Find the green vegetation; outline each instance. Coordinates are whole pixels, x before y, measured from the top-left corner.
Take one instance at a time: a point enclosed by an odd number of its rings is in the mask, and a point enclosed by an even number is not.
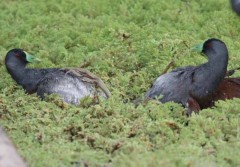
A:
[[[202,110],[200,115],[193,115],[190,119],[182,115],[184,108],[174,103],[158,104],[150,102],[144,106],[135,107],[129,101],[143,94],[163,71],[171,60],[175,61],[174,67],[201,64],[207,60],[203,57],[188,51],[191,46],[212,37],[220,38],[227,44],[230,54],[229,69],[240,67],[240,34],[240,18],[232,12],[228,0],[170,0],[166,1],[160,0],[64,0],[35,1],[23,0],[1,0],[0,7],[0,71],[1,75],[0,84],[0,123],[16,145],[20,153],[32,167],[74,166],[87,164],[91,166],[222,166],[240,166],[240,99],[231,100],[218,102],[215,108]],[[75,67],[84,66],[92,72],[100,76],[109,88],[113,95],[108,101],[102,99],[100,104],[90,105],[91,101],[87,99],[82,102],[80,106],[66,105],[53,96],[42,102],[36,95],[27,95],[22,88],[15,83],[5,69],[4,60],[7,50],[16,47],[23,48],[30,53],[42,59],[41,63],[28,65],[32,67],[40,68],[51,67]],[[233,76],[240,76],[239,71]]]

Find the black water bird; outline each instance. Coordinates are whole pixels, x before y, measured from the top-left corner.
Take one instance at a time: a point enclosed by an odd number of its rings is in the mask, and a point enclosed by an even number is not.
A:
[[[158,99],[163,103],[170,101],[179,103],[188,108],[188,114],[191,114],[192,111],[198,112],[199,110],[203,108],[204,103],[208,100],[208,97],[212,96],[218,86],[224,78],[226,73],[228,62],[228,51],[225,43],[220,40],[212,38],[207,40],[203,44],[196,46],[193,50],[201,52],[208,57],[208,62],[197,66],[189,66],[175,69],[168,73],[164,74],[157,78],[151,89],[145,94],[145,99]]]
[[[37,93],[43,100],[45,97],[45,95],[54,94],[60,95],[61,99],[68,103],[71,103],[75,105],[78,105],[81,98],[88,96],[94,97],[97,96],[109,97],[111,94],[101,79],[85,69],[81,68],[45,68],[41,69],[33,68],[28,68],[25,66],[29,63],[39,61],[39,60],[25,51],[21,49],[11,49],[7,54],[5,60],[5,64],[7,69],[9,73],[15,81],[25,89],[28,94]]]
[[[239,15],[240,15],[240,0],[230,0],[231,6],[234,11]]]

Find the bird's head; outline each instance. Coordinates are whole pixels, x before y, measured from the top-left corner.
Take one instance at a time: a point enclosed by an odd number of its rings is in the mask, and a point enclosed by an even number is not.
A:
[[[32,63],[40,61],[41,60],[37,58],[28,53],[22,49],[16,48],[11,50],[7,53],[5,60],[6,65],[14,64],[16,63],[20,64],[25,65],[28,63]]]

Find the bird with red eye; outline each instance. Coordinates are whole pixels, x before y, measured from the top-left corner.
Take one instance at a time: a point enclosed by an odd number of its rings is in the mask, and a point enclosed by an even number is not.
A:
[[[170,101],[176,102],[181,104],[187,108],[187,115],[191,115],[193,111],[197,113],[203,108],[206,102],[208,102],[209,98],[212,97],[219,85],[223,80],[225,76],[227,68],[228,62],[228,50],[224,42],[218,39],[213,38],[209,39],[202,44],[196,46],[191,50],[195,51],[200,52],[208,58],[208,62],[205,63],[198,66],[190,66],[178,68],[168,73],[166,73],[157,78],[153,85],[147,92],[145,95],[146,100],[150,99],[154,99],[158,100],[163,103]]]
[[[5,59],[5,63],[7,70],[13,79],[26,90],[28,94],[35,93],[43,100],[47,94],[58,94],[63,101],[76,105],[78,105],[81,99],[88,96],[96,98],[97,96],[101,96],[107,98],[111,95],[110,91],[108,90],[106,86],[101,79],[85,69],[79,68],[28,68],[26,67],[28,63],[39,62],[40,60],[26,52],[21,49],[11,49],[7,54]]]
[[[12,64],[16,64],[16,68],[18,68],[18,66],[23,65],[21,66],[26,66],[27,63],[33,63],[38,62],[41,60],[33,56],[25,51],[24,51],[21,49],[16,48],[11,50],[11,54],[8,54],[5,59],[5,63],[7,67],[7,69],[11,71],[14,65]],[[18,62],[18,64],[15,63]]]
[[[17,53],[15,53],[16,57],[19,57],[19,53],[15,52]]]

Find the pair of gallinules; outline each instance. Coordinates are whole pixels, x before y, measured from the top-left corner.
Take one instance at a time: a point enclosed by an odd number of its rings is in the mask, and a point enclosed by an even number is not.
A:
[[[162,75],[158,78],[150,89],[145,95],[145,99],[157,99],[164,103],[170,101],[179,103],[188,108],[189,114],[193,111],[197,112],[201,109],[213,106],[215,100],[231,98],[240,96],[240,79],[236,78],[225,78],[228,62],[228,51],[226,45],[221,40],[215,39],[210,39],[194,48],[194,50],[200,51],[208,58],[208,62],[197,66],[189,66],[175,69],[168,73]],[[88,96],[92,96],[99,95],[108,98],[111,94],[101,79],[83,68],[52,68],[40,69],[26,68],[27,63],[37,61],[37,59],[21,49],[13,49],[8,52],[6,56],[5,63],[8,71],[14,80],[19,84],[23,86],[27,93],[37,93],[43,100],[46,94],[58,94],[66,102],[78,105],[81,98]]]

